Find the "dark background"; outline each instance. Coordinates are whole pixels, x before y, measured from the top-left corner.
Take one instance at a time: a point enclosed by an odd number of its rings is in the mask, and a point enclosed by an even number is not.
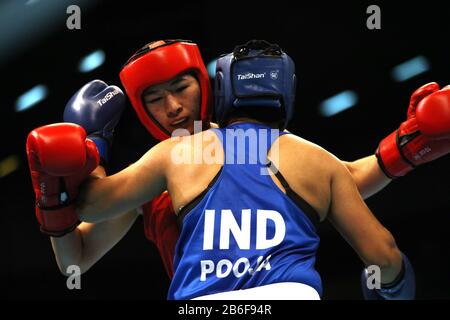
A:
[[[426,82],[435,81],[443,85],[450,83],[449,15],[443,1],[387,2],[342,1],[338,4],[316,2],[275,1],[268,3],[257,1],[206,1],[177,3],[169,1],[37,1],[29,6],[25,1],[3,1],[0,5],[0,63],[2,95],[0,135],[1,139],[0,160],[15,154],[20,158],[19,169],[0,179],[0,295],[7,299],[165,299],[169,283],[156,249],[144,236],[142,220],[138,220],[124,239],[82,277],[82,290],[67,290],[65,278],[58,272],[48,237],[40,234],[34,215],[34,196],[28,172],[25,150],[26,135],[35,127],[61,121],[65,104],[74,92],[85,83],[96,78],[121,86],[117,72],[130,55],[147,42],[159,39],[177,38],[190,39],[199,44],[205,63],[232,49],[236,45],[255,38],[278,43],[295,61],[299,80],[296,115],[288,129],[293,132],[322,146],[344,160],[351,161],[373,153],[379,141],[395,129],[405,118],[409,97],[413,90]],[[417,169],[406,176],[395,181],[366,202],[379,219],[394,235],[400,248],[408,255],[415,268],[417,279],[417,299],[450,299],[450,259],[448,231],[450,224],[450,156]],[[324,299],[360,299],[359,278],[362,264],[355,253],[329,224],[325,223],[320,227],[321,243],[317,264],[324,283]],[[146,132],[129,105],[117,129],[110,174],[138,159],[155,142]],[[324,118],[318,112],[319,102],[346,89],[354,90],[360,98],[355,107],[330,118]],[[431,70],[404,82],[395,82],[391,76],[392,67],[418,55],[424,55],[430,63]],[[20,113],[14,111],[15,100],[21,94],[41,82],[49,87],[48,98],[33,108]],[[107,59],[101,67],[89,73],[79,73],[76,66],[82,57],[96,49],[104,49]],[[77,3],[82,11],[81,30],[67,30],[66,25],[66,6]],[[381,30],[367,30],[366,25],[366,7],[375,3],[381,7]],[[5,7],[12,2],[15,9],[9,13]]]

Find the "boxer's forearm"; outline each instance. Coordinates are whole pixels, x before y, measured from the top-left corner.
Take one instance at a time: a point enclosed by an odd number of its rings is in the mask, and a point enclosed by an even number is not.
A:
[[[62,237],[51,237],[51,241],[57,264],[62,274],[67,275],[67,268],[72,265],[80,267],[81,271],[84,272],[86,268],[84,267],[83,258],[83,236],[79,225],[75,230],[69,233]],[[101,166],[98,166],[90,175],[89,179],[95,179],[104,178],[106,175],[105,169]]]
[[[119,187],[119,184],[111,177],[99,178],[91,175],[91,177],[81,186],[76,208],[80,221],[93,223],[111,219],[115,217],[121,211],[114,210],[117,205],[116,203],[118,199],[114,197],[115,189]]]
[[[74,265],[81,267],[82,263],[82,250],[83,246],[82,235],[80,231],[76,228],[75,230],[61,237],[56,238],[51,236],[51,242],[57,264],[61,273],[64,275],[68,276],[67,269],[69,266]]]
[[[142,179],[137,178],[137,175],[143,175],[139,170],[139,165],[135,163],[116,174],[102,178],[92,175],[82,184],[77,201],[76,209],[80,220],[84,222],[101,222],[106,220],[113,219],[129,211],[138,207],[150,198],[145,196],[146,188],[139,183]]]
[[[96,222],[111,219],[131,210],[137,208],[149,200],[162,193],[167,188],[165,172],[166,168],[166,161],[171,160],[166,156],[170,154],[173,142],[169,140],[167,143],[162,142],[151,149],[139,160],[116,174],[103,178],[99,178],[91,175],[89,179],[81,186],[76,208],[78,214],[81,221],[90,222]]]
[[[350,172],[355,182],[362,197],[365,199],[375,194],[381,190],[390,183],[391,179],[386,176],[380,168],[375,155],[370,155],[372,156],[365,157],[352,162],[347,162],[343,161],[347,168]]]
[[[95,223],[95,222],[99,222],[103,220],[105,220],[105,216],[101,212],[95,213],[96,212],[91,212],[87,220],[84,214],[80,214],[81,212],[80,208],[82,208],[86,206],[86,202],[88,201],[85,194],[86,193],[85,188],[85,186],[82,186],[80,190],[80,195],[78,201],[77,208],[77,212],[81,221]],[[86,184],[87,184],[96,179],[101,179],[106,177],[106,172],[103,166],[98,166],[90,175],[90,176],[85,183]]]
[[[138,216],[138,212],[134,210],[120,216],[114,219],[107,220],[99,223],[82,223],[72,232],[60,238],[51,238],[52,246],[59,269],[64,275],[68,275],[67,268],[72,265],[79,267],[82,273],[86,272],[93,265],[117,243],[122,239],[131,227]]]

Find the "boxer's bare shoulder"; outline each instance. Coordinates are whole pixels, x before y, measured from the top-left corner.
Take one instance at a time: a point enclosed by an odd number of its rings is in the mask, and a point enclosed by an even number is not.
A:
[[[316,144],[300,137],[290,134],[286,134],[279,138],[278,148],[272,147],[269,153],[269,156],[289,184],[291,188],[314,208],[318,213],[323,221],[326,217],[328,210],[331,195],[330,188],[332,177],[338,166],[341,166],[340,161],[332,154],[323,148]]]

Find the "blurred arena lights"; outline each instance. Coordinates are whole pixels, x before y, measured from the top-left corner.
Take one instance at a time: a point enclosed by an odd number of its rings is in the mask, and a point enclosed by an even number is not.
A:
[[[15,107],[15,111],[17,112],[21,112],[26,110],[32,107],[41,101],[45,99],[48,93],[48,88],[44,85],[38,85],[27,91],[17,98]]]
[[[80,72],[85,73],[89,72],[99,67],[104,63],[105,59],[105,53],[104,51],[99,49],[89,54],[83,58],[81,60],[78,68]]]
[[[395,81],[400,82],[405,81],[415,76],[425,72],[430,69],[430,65],[426,57],[422,56],[418,56],[402,63],[394,67],[392,71],[392,76]]]
[[[34,5],[39,3],[41,1],[39,0],[29,0],[24,4],[27,5]]]
[[[75,4],[83,8],[83,14],[85,14],[98,4],[99,0],[60,0],[56,1],[46,0],[0,0],[0,42],[3,46],[0,52],[0,65],[6,64],[11,59],[37,45],[47,37],[61,28],[66,26],[66,20],[68,16],[66,11],[68,6]]]
[[[358,101],[358,96],[355,92],[350,90],[346,90],[327,99],[322,102],[319,107],[319,111],[322,116],[328,117],[332,116],[349,108],[354,106]]]
[[[209,77],[213,79],[215,78],[216,68],[217,59],[214,59],[208,63],[207,66],[207,70]]]
[[[12,155],[0,161],[0,178],[2,178],[18,169],[20,163],[19,159],[17,155]]]

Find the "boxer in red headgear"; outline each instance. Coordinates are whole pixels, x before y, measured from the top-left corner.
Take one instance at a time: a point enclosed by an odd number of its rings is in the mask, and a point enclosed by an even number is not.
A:
[[[193,75],[199,83],[201,99],[199,118],[194,119],[203,121],[203,129],[208,129],[210,125],[211,115],[211,104],[212,98],[210,80],[199,50],[196,44],[185,40],[161,40],[150,43],[139,50],[129,59],[120,72],[120,79],[131,102],[141,122],[146,128],[156,139],[161,140],[167,139],[171,136],[171,132],[155,119],[155,116],[146,108],[143,95],[148,88],[157,85],[173,80],[182,75],[187,74]]]
[[[210,128],[212,95],[209,77],[197,45],[189,41],[180,40],[153,41],[139,50],[129,59],[120,72],[120,79],[131,102],[141,122],[153,137],[159,140],[164,140],[170,137],[174,129],[181,128],[188,129],[191,134],[194,130],[193,126],[195,120],[201,120],[203,129]],[[159,251],[169,276],[173,276],[173,261],[175,246],[179,233],[177,222],[168,193],[166,192],[142,207],[146,237],[155,243]],[[196,91],[197,85],[197,81],[200,91]],[[184,103],[178,103],[184,98]],[[146,105],[151,105],[150,109]]]
[[[209,78],[197,45],[189,41],[178,40],[154,41],[145,46],[133,55],[124,66],[120,73],[120,77],[132,104],[141,122],[153,137],[162,140],[167,139],[176,128],[188,129],[188,133],[193,133],[195,120],[202,120],[202,129],[210,128],[211,106],[212,97]],[[46,234],[51,235],[52,244],[58,265],[62,273],[66,273],[67,266],[78,265],[84,273],[119,241],[125,235],[140,213],[143,214],[146,237],[155,243],[159,251],[169,277],[173,275],[173,261],[175,246],[179,233],[172,204],[166,191],[160,196],[145,204],[138,210],[133,210],[113,219],[107,219],[101,216],[79,217],[83,222],[78,225],[76,215],[70,206],[70,216],[64,211],[54,217],[67,216],[69,218],[57,220],[52,218],[50,231],[48,227],[47,216],[37,212],[41,228]],[[64,113],[64,121],[78,124],[86,130],[89,139],[94,140],[104,164],[107,163],[108,150],[111,145],[113,131],[124,105],[124,96],[119,87],[109,85],[99,80],[94,80],[84,86],[69,100]],[[69,133],[73,127],[66,126],[41,130],[36,136]],[[90,176],[100,178],[106,176],[102,164]],[[83,177],[75,177],[77,184],[71,194],[76,196],[76,188]],[[58,141],[58,136],[51,140]],[[52,179],[57,182],[61,179]]]

